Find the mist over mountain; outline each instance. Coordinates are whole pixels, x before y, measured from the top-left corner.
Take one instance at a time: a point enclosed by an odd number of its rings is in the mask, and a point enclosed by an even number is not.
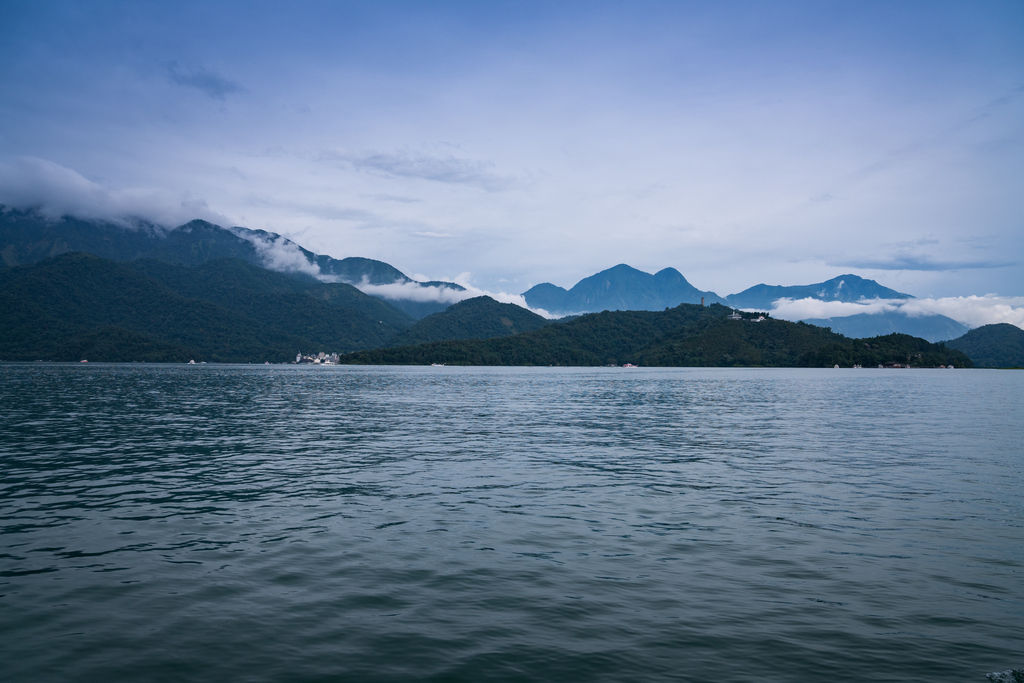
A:
[[[301,279],[330,282],[340,281],[362,286],[394,288],[377,295],[392,302],[416,319],[448,308],[454,299],[443,294],[465,291],[461,285],[448,282],[418,283],[388,263],[354,256],[340,259],[314,253],[276,233],[239,227],[227,229],[202,220],[194,220],[171,230],[144,221],[120,222],[78,219],[69,215],[50,220],[30,210],[11,209],[0,205],[0,263],[7,267],[36,263],[48,257],[72,251],[91,253],[113,261],[129,261],[142,258],[157,259],[174,264],[194,266],[213,259],[236,258]]]
[[[215,259],[236,258],[308,283],[346,282],[404,312],[414,320],[445,311],[451,304],[486,293],[446,281],[418,282],[384,261],[358,257],[337,258],[315,253],[276,233],[239,227],[225,228],[197,219],[171,229],[143,221],[84,220],[70,216],[50,219],[33,211],[0,207],[0,268],[32,263],[56,254],[77,250],[119,261],[152,259],[193,267]],[[858,337],[905,333],[935,341],[960,337],[969,329],[965,322],[976,325],[987,320],[963,309],[964,302],[938,302],[922,300],[850,273],[815,284],[787,286],[760,284],[726,297],[694,287],[678,270],[669,267],[651,275],[623,263],[583,279],[568,290],[550,283],[536,285],[520,296],[494,295],[506,302],[512,301],[557,316],[611,310],[663,310],[684,303],[722,303],[738,309],[773,311],[774,317],[804,321]],[[905,312],[901,310],[905,302],[919,302]],[[966,314],[958,320],[943,313]],[[979,299],[977,305],[990,305]]]
[[[897,310],[878,313],[864,313],[841,317],[815,319],[807,318],[802,321],[809,324],[831,328],[834,332],[855,338],[879,336],[894,333],[908,334],[934,342],[949,340],[962,336],[970,328],[944,315],[912,316]]]
[[[726,297],[727,304],[736,308],[770,310],[779,299],[801,299],[810,298],[825,301],[856,302],[862,299],[911,299],[912,295],[901,293],[881,285],[875,281],[850,274],[845,274],[817,284],[790,286],[779,286],[760,284]]]

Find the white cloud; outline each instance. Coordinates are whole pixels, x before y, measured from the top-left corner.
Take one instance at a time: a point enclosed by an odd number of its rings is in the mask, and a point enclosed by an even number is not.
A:
[[[907,315],[915,316],[933,314],[945,315],[971,327],[997,323],[1009,323],[1024,329],[1024,297],[970,296],[964,297],[949,297],[933,299],[915,299],[906,301],[902,309]]]
[[[133,219],[141,219],[165,227],[173,227],[197,218],[219,223],[228,222],[225,217],[209,208],[204,200],[191,198],[187,193],[176,195],[170,192],[145,188],[110,189],[88,179],[71,169],[44,159],[32,157],[18,157],[0,162],[0,204],[20,208],[37,210],[46,217],[55,219],[65,215],[72,215],[85,219],[115,220],[131,227]]]
[[[352,283],[361,291],[372,296],[394,300],[408,300],[420,302],[432,302],[452,304],[473,296],[466,292],[445,287],[425,286],[415,281],[406,281],[380,285],[369,284],[368,282]]]
[[[783,298],[774,302],[772,315],[778,318],[789,320],[796,320],[812,318],[825,318],[844,317],[857,314],[866,313],[873,314],[893,311],[897,309],[902,300],[889,300],[877,299],[858,302],[822,301],[818,299],[810,298],[796,300]]]
[[[505,190],[513,184],[513,178],[495,173],[493,162],[458,157],[451,155],[434,155],[406,150],[391,152],[374,151],[354,153],[337,150],[325,150],[320,155],[322,159],[330,161],[345,161],[357,171],[373,173],[388,177],[401,177],[434,181],[441,183],[472,186],[489,191]]]
[[[503,292],[493,292],[474,287],[469,281],[470,273],[464,273],[454,278],[454,282],[465,289],[461,290],[440,286],[424,286],[416,281],[398,282],[382,285],[373,285],[365,282],[353,284],[364,293],[386,299],[453,304],[464,300],[481,296],[488,296],[501,303],[512,303],[549,319],[554,317],[547,310],[529,307],[523,295]]]
[[[999,323],[1009,323],[1024,329],[1024,297],[1001,297],[991,296],[976,296],[932,298],[901,300],[878,299],[848,302],[823,301],[811,298],[796,300],[782,298],[775,302],[772,311],[774,317],[787,320],[794,320],[821,318],[837,318],[860,314],[877,314],[897,311],[910,317],[918,317],[930,315],[943,315],[970,327]]]
[[[335,282],[336,278],[321,273],[319,265],[309,259],[301,250],[297,244],[279,235],[273,236],[243,228],[236,227],[231,229],[235,234],[253,244],[263,261],[263,265],[268,269],[283,272],[294,272],[305,273],[325,282]]]

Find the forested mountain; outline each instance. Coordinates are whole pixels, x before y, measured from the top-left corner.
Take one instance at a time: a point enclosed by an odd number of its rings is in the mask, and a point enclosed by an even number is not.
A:
[[[190,359],[231,362],[287,361],[301,351],[344,351],[385,345],[400,327],[412,323],[402,313],[363,294],[349,285],[310,283],[307,293],[289,288],[303,284],[236,260],[211,261],[195,269],[150,260],[125,264],[82,253],[67,253],[33,265],[0,269],[0,360],[37,360],[186,361]],[[345,300],[353,306],[340,306],[321,296],[326,286],[336,302]]]
[[[154,259],[139,259],[126,265],[155,279],[182,296],[209,301],[266,322],[294,328],[296,316],[315,316],[324,313],[333,324],[337,315],[336,309],[357,311],[385,326],[385,335],[392,335],[412,325],[414,320],[399,309],[380,299],[366,295],[351,285],[344,283],[327,283],[298,279],[262,268],[238,259],[215,259],[191,268],[171,264]]]
[[[820,327],[769,319],[758,322],[751,314],[740,320],[729,319],[730,309],[716,304],[708,307],[686,304],[662,312],[633,311],[610,311],[582,316],[574,320],[509,337],[484,340],[445,341],[406,347],[362,351],[344,356],[341,362],[375,364],[552,365],[594,366],[629,363],[664,366],[726,366],[739,365],[828,367],[896,363],[930,367],[953,364],[957,367],[971,367],[971,360],[961,352],[904,335],[852,340]]]
[[[712,292],[704,292],[693,286],[674,268],[666,268],[653,275],[636,269],[623,263],[582,280],[569,290],[547,283],[539,284],[522,294],[531,307],[544,309],[556,315],[616,310],[658,311],[677,306],[681,303],[700,303],[703,296],[708,304],[723,301],[720,297]]]
[[[452,291],[465,291],[459,284],[441,282],[416,283],[388,263],[357,257],[339,259],[316,254],[274,233],[237,227],[227,229],[198,219],[170,230],[140,221],[132,224],[77,219],[69,215],[52,221],[33,212],[0,207],[0,269],[36,263],[47,257],[78,250],[116,261],[160,261],[177,266],[197,266],[223,259],[236,259],[281,273],[303,286],[295,290],[320,297],[325,303],[353,308],[392,327],[392,334],[409,325],[408,317],[417,320],[448,309]],[[722,302],[737,308],[767,310],[780,298],[854,302],[867,298],[908,299],[912,297],[854,275],[843,275],[818,284],[794,286],[759,285],[724,298],[692,286],[676,269],[666,268],[652,275],[622,264],[583,279],[569,290],[544,282],[523,294],[529,305],[562,315],[609,310],[661,311],[681,303]],[[912,317],[896,312],[804,320],[854,338],[902,332],[934,341],[961,337],[968,328],[951,319],[940,315]],[[375,308],[346,288],[324,282],[333,280],[379,287],[371,291],[391,306]],[[420,341],[447,333],[443,324]],[[183,294],[199,297],[204,285]],[[158,265],[140,266],[154,269],[151,276],[162,276]],[[452,326],[450,334],[468,334]],[[205,276],[201,267],[193,276]]]
[[[827,301],[855,302],[863,299],[911,299],[911,295],[898,292],[883,286],[872,280],[862,278],[848,273],[818,284],[790,286],[777,286],[760,284],[726,297],[728,305],[738,308],[771,309],[775,301],[782,298],[795,300],[809,298]]]
[[[968,332],[961,337],[945,342],[947,346],[961,350],[972,359],[977,367],[1024,367],[1024,330],[1007,322],[982,326]]]
[[[418,321],[410,328],[399,334],[390,342],[390,346],[403,346],[447,340],[480,339],[509,336],[525,331],[537,329],[552,322],[516,304],[502,304],[487,296],[481,296],[459,302],[449,307],[446,311],[430,315]]]
[[[113,261],[129,261],[142,258],[158,259],[173,264],[193,266],[215,259],[237,258],[259,266],[285,272],[296,278],[313,281],[312,273],[319,273],[321,280],[339,280],[347,283],[381,285],[415,282],[399,270],[384,262],[358,257],[339,259],[316,254],[275,233],[238,227],[227,229],[198,219],[169,230],[144,222],[129,224],[78,219],[70,216],[49,220],[31,211],[16,210],[0,206],[0,267],[32,264],[55,255],[75,251],[90,253]],[[392,302],[416,319],[445,309],[449,303],[395,297]],[[463,287],[454,283],[432,282],[420,285],[462,291]]]

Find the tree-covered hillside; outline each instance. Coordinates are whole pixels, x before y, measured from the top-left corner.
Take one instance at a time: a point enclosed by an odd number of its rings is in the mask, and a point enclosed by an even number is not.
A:
[[[302,266],[289,272],[289,276],[304,280],[315,280],[309,273],[318,268],[322,278],[357,284],[365,282],[370,285],[415,284],[403,273],[389,264],[371,259],[356,257],[339,259],[314,253],[275,233],[238,227],[226,228],[201,220],[194,220],[172,229],[143,222],[128,223],[81,219],[69,216],[52,219],[29,210],[19,210],[0,205],[0,268],[31,264],[64,253],[83,252],[122,262],[140,259],[156,259],[177,265],[196,266],[211,260],[234,258],[262,267],[281,269],[279,258],[294,265],[305,262]],[[412,299],[398,299],[391,302],[415,319],[446,309],[448,304],[416,297]],[[418,286],[464,291],[459,284],[445,282],[429,282]]]
[[[982,326],[968,332],[962,336],[946,343],[946,345],[960,350],[969,355],[977,367],[1024,367],[1024,330],[1008,323],[1000,323]]]
[[[0,360],[34,360],[185,361],[189,359],[230,362],[290,361],[299,351],[342,351],[384,345],[396,329],[353,309],[336,306],[304,293],[241,287],[238,282],[264,277],[231,260],[207,263],[194,282],[190,278],[197,270],[151,261],[126,265],[83,253],[67,253],[33,265],[0,270]]]
[[[821,367],[862,365],[869,367],[891,361],[926,367],[953,364],[959,367],[971,367],[970,359],[958,351],[903,335],[854,341],[820,327],[769,319],[757,322],[755,316],[747,315],[742,320],[729,320],[730,309],[717,305],[707,307],[685,304],[662,312],[622,311],[584,315],[574,320],[509,337],[484,340],[445,341],[406,347],[362,351],[344,356],[341,362],[375,364],[537,365],[593,366],[628,363],[657,366],[718,366],[751,365],[786,367]]]
[[[417,322],[410,328],[400,333],[390,342],[389,346],[405,346],[447,340],[482,339],[509,336],[522,332],[537,329],[551,323],[545,318],[515,304],[502,304],[487,296],[481,296],[456,303],[443,312],[430,315]]]

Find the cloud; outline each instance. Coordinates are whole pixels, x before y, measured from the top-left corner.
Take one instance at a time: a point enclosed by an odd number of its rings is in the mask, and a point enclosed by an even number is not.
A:
[[[908,300],[902,307],[903,311],[912,316],[935,314],[945,315],[971,327],[976,327],[987,324],[1004,323],[1012,324],[1024,329],[1024,297],[971,296],[930,299],[920,299]]]
[[[478,288],[469,283],[469,273],[464,273],[454,279],[455,283],[465,289],[459,290],[441,286],[427,286],[415,281],[396,282],[384,285],[373,285],[366,282],[352,283],[361,291],[369,295],[392,300],[410,300],[420,302],[431,302],[453,304],[464,300],[481,296],[488,296],[501,303],[512,303],[549,319],[554,317],[547,310],[530,307],[522,295],[503,292],[492,292]]]
[[[934,260],[926,256],[915,256],[907,254],[897,254],[888,259],[879,259],[847,260],[830,264],[838,267],[883,270],[936,271],[948,271],[972,269],[989,269],[1015,266],[1016,262],[987,260],[979,261],[950,261]]]
[[[326,151],[321,155],[321,159],[344,161],[350,164],[355,170],[379,174],[388,177],[402,177],[428,180],[450,184],[459,184],[473,186],[489,191],[499,191],[507,188],[513,183],[513,178],[493,173],[494,163],[457,157],[452,155],[438,156],[403,151],[391,153],[383,152],[351,153],[336,151]]]
[[[298,245],[282,236],[236,227],[231,229],[235,234],[253,244],[267,269],[283,272],[294,272],[307,274],[325,282],[335,282],[336,278],[321,273],[319,265],[308,258]]]
[[[140,219],[165,227],[172,227],[200,217],[216,223],[228,222],[224,216],[210,209],[205,200],[193,198],[186,193],[177,196],[169,192],[144,188],[111,189],[89,180],[70,168],[46,160],[33,157],[19,157],[0,162],[0,204],[23,209],[34,209],[48,218],[55,219],[65,215],[73,215],[80,218],[110,220],[130,226]]]
[[[412,234],[415,236],[430,238],[435,238],[440,239],[451,238],[455,236],[448,233],[441,233],[429,231],[424,231],[422,232],[413,232]]]
[[[838,318],[859,314],[875,314],[898,312],[911,317],[919,317],[931,315],[944,315],[970,327],[999,323],[1009,323],[1024,329],[1024,297],[968,296],[901,300],[903,299],[877,299],[854,302],[823,301],[811,298],[796,300],[783,298],[775,302],[771,312],[774,317],[793,321],[805,319]]]
[[[409,197],[394,195],[383,193],[376,194],[365,194],[360,196],[365,199],[374,199],[380,201],[392,202],[405,204],[418,203],[422,203],[421,199]]]
[[[408,300],[420,302],[431,302],[452,304],[474,296],[466,292],[446,287],[426,286],[414,281],[401,281],[382,285],[374,285],[367,282],[352,283],[361,291],[369,295],[392,300]]]
[[[195,89],[216,100],[224,100],[227,95],[245,91],[239,84],[202,67],[183,68],[175,60],[164,64],[169,80],[178,85]]]

